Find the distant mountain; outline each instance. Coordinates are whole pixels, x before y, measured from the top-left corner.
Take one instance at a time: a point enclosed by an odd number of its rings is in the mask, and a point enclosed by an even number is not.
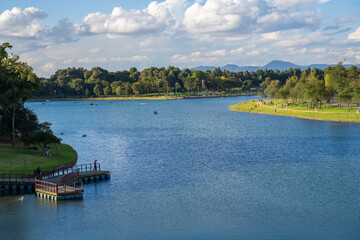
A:
[[[261,68],[257,66],[244,66],[240,67],[236,65],[232,64],[228,64],[226,65],[222,67],[221,66],[221,70],[227,70],[231,72],[248,71],[250,72],[259,70]]]
[[[200,65],[200,66],[193,68],[190,69],[193,70],[197,70],[204,71],[209,70],[214,71],[216,67],[214,66],[204,66]]]
[[[271,69],[275,70],[276,69],[280,71],[288,70],[290,68],[296,69],[297,68],[301,68],[301,66],[293,64],[294,63],[284,61],[276,60],[274,60],[262,67],[262,69]]]
[[[337,64],[313,64],[305,66],[297,65],[290,62],[277,60],[275,60],[263,66],[241,66],[241,67],[234,64],[228,64],[219,68],[221,68],[221,70],[227,70],[231,72],[235,72],[244,71],[254,72],[260,69],[266,69],[270,70],[270,69],[274,70],[276,69],[280,71],[288,70],[290,68],[297,69],[295,68],[300,68],[301,70],[309,68],[316,68],[324,70],[325,69],[330,66],[334,66]],[[213,71],[217,67],[213,66],[201,66],[203,65],[194,68],[191,68],[191,70],[199,70],[204,71],[209,70]],[[351,66],[351,64],[345,64],[344,67],[346,68]],[[355,66],[359,68],[360,68],[360,65],[353,65]]]
[[[309,65],[305,67],[304,67],[301,69],[307,68],[308,68],[308,67],[312,69],[313,68],[321,69],[323,70],[330,66],[333,66],[337,64],[330,65],[324,64],[312,64],[310,65]]]

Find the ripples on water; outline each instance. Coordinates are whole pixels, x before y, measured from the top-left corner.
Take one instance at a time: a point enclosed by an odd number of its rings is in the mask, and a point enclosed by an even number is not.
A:
[[[79,165],[98,159],[102,168],[112,171],[111,180],[87,184],[85,188],[84,199],[80,201],[64,201],[55,203],[36,198],[32,195],[26,195],[23,202],[17,201],[18,196],[0,196],[0,225],[8,227],[1,232],[6,238],[33,239],[76,239],[80,238],[99,239],[103,238],[120,239],[359,239],[360,233],[360,186],[359,142],[360,124],[324,122],[286,117],[231,112],[228,106],[253,97],[238,97],[238,98],[182,100],[174,101],[150,101],[145,106],[139,101],[97,102],[97,106],[89,106],[90,102],[63,102],[31,103],[27,106],[38,114],[40,121],[52,121],[54,133],[64,132],[61,138],[79,152]],[[158,115],[153,114],[154,109],[158,111]]]

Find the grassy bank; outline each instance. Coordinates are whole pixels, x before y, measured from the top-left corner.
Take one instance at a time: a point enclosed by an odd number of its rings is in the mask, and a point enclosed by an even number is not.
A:
[[[255,113],[276,115],[287,116],[310,119],[317,120],[335,121],[348,122],[360,122],[360,117],[358,112],[359,108],[354,108],[350,109],[346,107],[339,108],[338,106],[330,105],[323,105],[321,109],[312,109],[307,107],[306,104],[301,104],[298,106],[294,104],[289,105],[282,100],[255,100],[251,101],[244,102],[234,105],[230,106],[230,109],[234,111],[247,112]]]
[[[161,93],[159,94],[155,93],[147,94],[136,96],[135,95],[126,97],[125,96],[121,97],[112,96],[102,97],[82,98],[70,97],[55,97],[39,98],[35,98],[28,100],[31,102],[45,102],[46,100],[55,101],[87,101],[106,100],[115,101],[138,100],[171,100],[182,99],[193,98],[216,97],[224,97],[247,96],[252,96],[258,94],[254,92],[249,93],[233,94],[228,93],[224,94],[216,94],[208,93],[203,95],[202,93],[178,93],[178,95],[170,95],[166,96],[166,95]]]
[[[23,144],[18,144],[14,146],[8,143],[0,142],[0,170],[33,170],[39,166],[44,171],[52,169],[56,167],[73,161],[76,159],[77,155],[76,151],[70,146],[65,144],[60,144],[58,154],[56,145],[50,145],[50,150],[51,156],[42,156],[42,152],[41,148],[37,150],[29,149],[24,149]]]
[[[170,100],[176,99],[180,99],[183,97],[169,96],[130,96],[128,97],[107,97],[87,98],[77,98],[73,97],[57,98],[35,98],[28,101],[31,102],[43,102],[47,100],[54,101],[88,101],[105,100],[116,101],[135,100],[165,100],[169,99]]]

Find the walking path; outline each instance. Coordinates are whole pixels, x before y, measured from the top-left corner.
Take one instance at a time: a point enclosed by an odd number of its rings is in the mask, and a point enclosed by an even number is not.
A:
[[[0,171],[0,189],[5,190],[14,189],[24,189],[25,186],[30,187],[35,187],[35,192],[38,196],[49,199],[55,200],[74,198],[82,198],[83,194],[83,181],[102,178],[102,179],[110,177],[110,172],[102,170],[99,163],[95,164],[90,164],[76,165],[70,168],[61,168],[51,172],[46,176],[36,176],[27,172],[21,173],[14,173],[14,171]]]

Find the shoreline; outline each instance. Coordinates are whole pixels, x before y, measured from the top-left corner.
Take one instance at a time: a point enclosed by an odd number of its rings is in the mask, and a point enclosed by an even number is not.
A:
[[[70,168],[77,164],[78,158],[78,153],[73,147],[68,144],[63,143],[62,142],[60,148],[64,149],[59,151],[59,155],[56,154],[56,146],[50,145],[53,151],[54,151],[51,157],[45,156],[41,156],[41,149],[37,150],[27,149],[29,148],[24,149],[21,142],[14,146],[12,146],[8,143],[2,143],[3,150],[8,156],[8,158],[4,158],[4,156],[1,156],[0,161],[0,171],[12,171],[10,170],[19,171],[31,171],[38,166],[40,166],[43,172],[46,173],[51,172],[58,169],[66,168]],[[18,159],[23,158],[27,160],[26,165],[22,166],[23,162]],[[11,162],[10,167],[8,166],[7,162]]]
[[[171,96],[166,96],[144,97],[134,97],[136,96],[128,97],[111,97],[89,98],[70,98],[72,97],[66,98],[39,98],[29,99],[28,102],[36,102],[57,101],[117,101],[146,100],[152,101],[152,100],[156,101],[157,100],[176,100],[191,99],[212,98],[232,97],[245,96],[255,96],[258,94],[256,93],[246,93],[242,94],[222,95],[216,95],[194,96],[177,96],[179,97]]]
[[[360,119],[358,114],[354,114],[341,112],[322,112],[312,111],[296,110],[284,108],[278,108],[262,105],[261,101],[246,101],[244,102],[229,106],[231,111],[242,112],[261,114],[281,116],[299,118],[311,120],[324,121],[338,122],[355,123],[360,123]],[[245,105],[249,108],[244,107],[241,110],[241,104]],[[344,118],[340,120],[340,115],[344,116]],[[269,112],[268,109],[274,110],[274,112]],[[339,117],[337,118],[332,118],[334,115]]]

